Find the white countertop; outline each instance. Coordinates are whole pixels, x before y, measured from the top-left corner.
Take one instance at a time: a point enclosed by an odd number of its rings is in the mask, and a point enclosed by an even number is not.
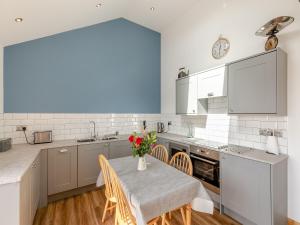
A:
[[[235,151],[230,151],[222,150],[223,153],[232,155],[244,158],[251,160],[255,160],[256,161],[273,165],[278,163],[282,161],[282,160],[286,160],[288,157],[288,155],[282,154],[278,155],[270,154],[263,150],[253,149],[253,148],[238,146],[232,145],[228,147],[230,148],[228,149],[235,149]]]
[[[233,155],[244,158],[270,164],[273,165],[279,162],[288,158],[288,155],[283,154],[277,155],[270,154],[265,152],[264,150],[260,150],[246,147],[238,146],[234,146],[235,150],[236,151],[226,151],[226,148],[222,148],[227,144],[222,143],[205,140],[196,138],[188,138],[184,136],[168,133],[161,133],[163,134],[158,134],[158,137],[164,138],[175,142],[183,143],[188,145],[192,145],[202,147],[208,147],[214,150],[219,151],[223,153]],[[240,150],[245,152],[239,153],[237,152]]]
[[[127,140],[129,135],[119,135],[118,139],[112,140],[100,140],[93,142],[79,143],[75,140],[54,141],[54,142],[46,144],[31,145],[27,144],[19,144],[13,145],[11,149],[6,152],[0,152],[0,185],[12,183],[20,182],[22,177],[32,164],[42,149],[46,149],[57,148],[69,146],[75,146],[91,144],[100,143],[113,142],[123,140]],[[223,143],[213,142],[201,139],[193,138],[188,138],[185,136],[168,133],[161,133],[156,136],[172,141],[189,145],[193,145],[201,147],[208,146],[212,148],[225,145]],[[281,155],[277,156],[268,154],[261,150],[252,149],[252,150],[242,154],[221,151],[225,153],[234,155],[245,158],[263,162],[265,163],[274,164],[278,162],[287,158],[287,155]]]
[[[12,145],[11,149],[5,152],[0,152],[0,185],[12,183],[20,182],[22,177],[25,173],[30,167],[42,149],[46,149],[57,148],[69,146],[73,146],[90,144],[110,142],[118,141],[123,140],[127,140],[129,135],[119,135],[118,139],[112,140],[100,140],[93,142],[83,143],[79,143],[75,140],[55,141],[51,143],[34,145],[24,144],[18,144]]]

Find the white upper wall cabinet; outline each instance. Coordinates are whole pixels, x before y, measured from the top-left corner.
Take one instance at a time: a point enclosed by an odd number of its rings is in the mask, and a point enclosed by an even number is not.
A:
[[[227,83],[226,66],[221,66],[198,74],[198,96],[197,94],[198,99],[208,98],[212,97],[216,97],[227,96]]]
[[[228,114],[271,114],[286,115],[287,105],[287,55],[280,49],[276,49],[271,51],[260,54],[244,59],[228,64]]]
[[[193,115],[197,114],[197,93],[198,77],[196,76],[192,76],[188,77],[176,80],[176,114],[189,114]]]

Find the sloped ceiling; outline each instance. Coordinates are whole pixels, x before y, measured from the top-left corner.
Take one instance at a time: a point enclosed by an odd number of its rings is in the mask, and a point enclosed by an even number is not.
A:
[[[170,23],[183,15],[186,11],[190,9],[201,0],[28,0],[24,1],[18,0],[0,0],[0,44],[5,46],[22,42],[62,32],[122,17],[159,32]],[[23,22],[17,24],[14,20],[18,17],[23,18]],[[101,8],[95,6],[101,2]],[[155,7],[154,11],[150,10],[151,7]]]

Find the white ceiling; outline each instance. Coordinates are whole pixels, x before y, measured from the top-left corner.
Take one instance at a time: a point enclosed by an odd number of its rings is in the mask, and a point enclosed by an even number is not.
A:
[[[183,15],[183,13],[192,8],[196,4],[201,0],[25,0],[0,0],[0,44],[5,46],[47,36],[58,33],[98,23],[117,18],[122,17],[157,31],[161,31],[165,27],[177,18]],[[22,23],[17,23],[13,20],[18,17],[22,17],[24,19]],[[102,2],[102,6],[97,9],[96,5]],[[155,7],[154,11],[149,10],[151,7]]]

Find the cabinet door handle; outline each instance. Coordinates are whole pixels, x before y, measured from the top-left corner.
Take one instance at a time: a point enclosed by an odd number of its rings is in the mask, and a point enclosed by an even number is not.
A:
[[[58,152],[63,153],[68,152],[68,149],[62,149]]]

